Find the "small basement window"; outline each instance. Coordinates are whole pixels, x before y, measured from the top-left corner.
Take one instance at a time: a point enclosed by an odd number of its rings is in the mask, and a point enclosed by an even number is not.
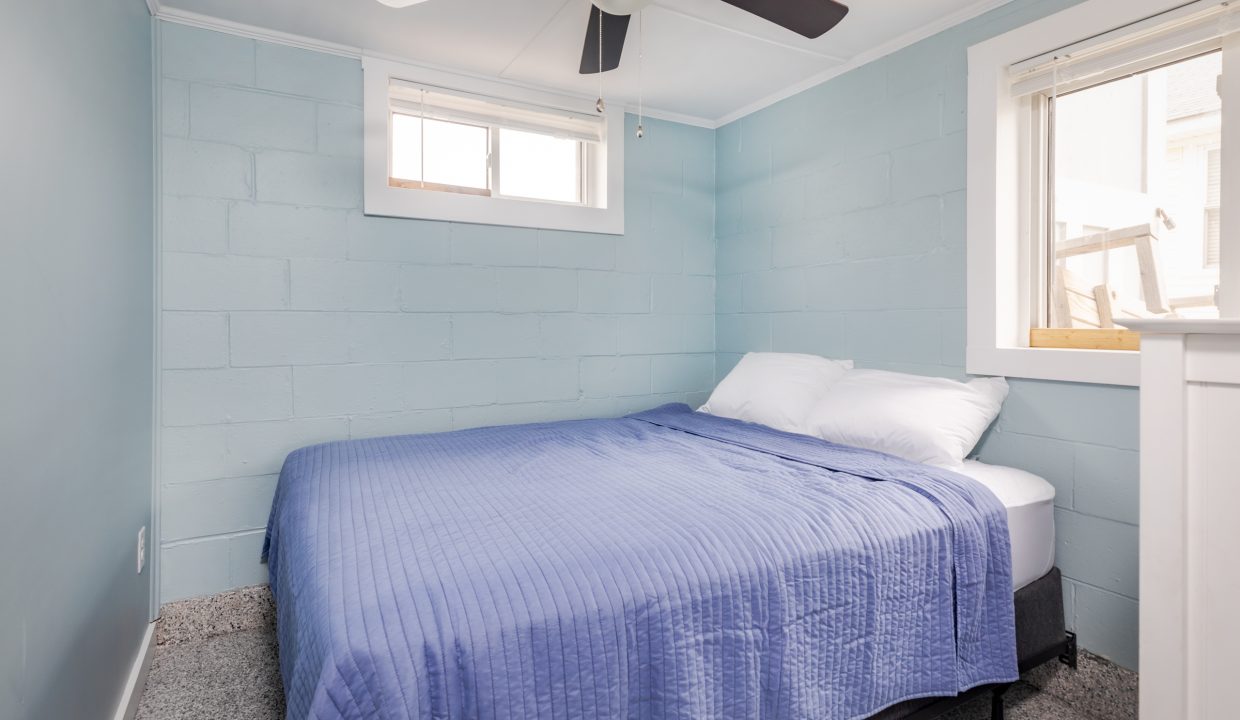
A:
[[[522,92],[504,97],[474,91],[495,91],[492,83],[471,78],[456,78],[367,58],[366,67],[366,214],[613,233],[623,233],[622,196],[622,113],[599,113],[581,99],[551,98],[542,93]],[[444,81],[456,81],[462,89],[444,87]],[[425,76],[426,83],[404,79]]]

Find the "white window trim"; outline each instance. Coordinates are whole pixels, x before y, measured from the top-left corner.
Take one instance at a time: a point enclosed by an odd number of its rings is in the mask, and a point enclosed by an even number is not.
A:
[[[1139,21],[1185,4],[1180,0],[1089,0],[968,48],[966,236],[967,256],[967,373],[1132,386],[1139,385],[1140,353],[1120,351],[1029,348],[1033,264],[1039,243],[1030,230],[1031,196],[1021,156],[1033,145],[1021,134],[1028,131],[1019,102],[1011,92],[1010,66]],[[1224,125],[1223,207],[1240,207],[1240,121]],[[1232,262],[1219,280],[1224,292],[1220,305],[1225,317],[1240,312],[1240,262]],[[1226,106],[1227,97],[1240,97],[1240,67],[1232,67],[1225,52],[1222,94]],[[1223,212],[1223,242],[1240,230],[1240,216]],[[1201,0],[1200,8],[1223,4],[1223,0]]]
[[[389,187],[389,85],[392,78],[413,83],[442,87],[538,106],[587,113],[595,113],[594,100],[533,89],[435,69],[419,67],[368,56],[362,59],[364,76],[363,109],[363,143],[364,213],[372,215],[612,234],[624,234],[624,110],[617,104],[606,111],[605,163],[591,183],[592,189],[605,193],[605,198],[594,198],[593,206],[548,202],[500,196],[492,197]]]

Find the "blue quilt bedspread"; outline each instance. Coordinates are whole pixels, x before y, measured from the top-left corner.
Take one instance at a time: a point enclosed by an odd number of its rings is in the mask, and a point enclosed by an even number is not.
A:
[[[290,718],[861,718],[907,698],[952,694],[983,684],[1017,679],[1009,541],[1004,507],[984,486],[951,472],[668,405],[621,419],[563,422],[329,443],[292,452],[280,475],[265,546],[278,615],[279,654]]]

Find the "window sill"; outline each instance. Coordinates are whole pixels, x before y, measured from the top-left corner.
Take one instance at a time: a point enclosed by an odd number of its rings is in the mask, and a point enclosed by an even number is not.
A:
[[[966,370],[969,374],[1126,386],[1138,387],[1140,380],[1140,353],[1131,351],[1009,347],[968,347],[966,353]]]
[[[1030,348],[1037,348],[1091,350],[1107,350],[1140,351],[1140,334],[1123,328],[1035,328],[1030,330]]]
[[[489,189],[458,186],[412,180],[407,180],[389,177],[388,186],[394,188],[440,192],[449,192],[486,197],[491,197],[492,193]]]
[[[461,193],[399,188],[376,183],[365,189],[364,211],[367,215],[560,230],[620,235],[624,234],[624,217],[622,208],[598,208]]]

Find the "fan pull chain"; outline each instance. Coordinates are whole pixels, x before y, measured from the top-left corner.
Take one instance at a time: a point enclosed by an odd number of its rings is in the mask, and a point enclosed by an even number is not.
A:
[[[425,97],[426,91],[422,87],[419,97],[419,187],[425,188]]]
[[[603,95],[603,27],[604,14],[602,9],[598,7],[598,60],[599,96],[596,105],[596,112],[603,113],[606,107]]]
[[[643,94],[643,69],[644,47],[644,26],[643,22],[644,12],[639,10],[638,14],[639,26],[639,50],[638,73],[638,122],[636,130],[636,135],[637,139],[642,139],[644,135],[643,117],[644,113]]]

